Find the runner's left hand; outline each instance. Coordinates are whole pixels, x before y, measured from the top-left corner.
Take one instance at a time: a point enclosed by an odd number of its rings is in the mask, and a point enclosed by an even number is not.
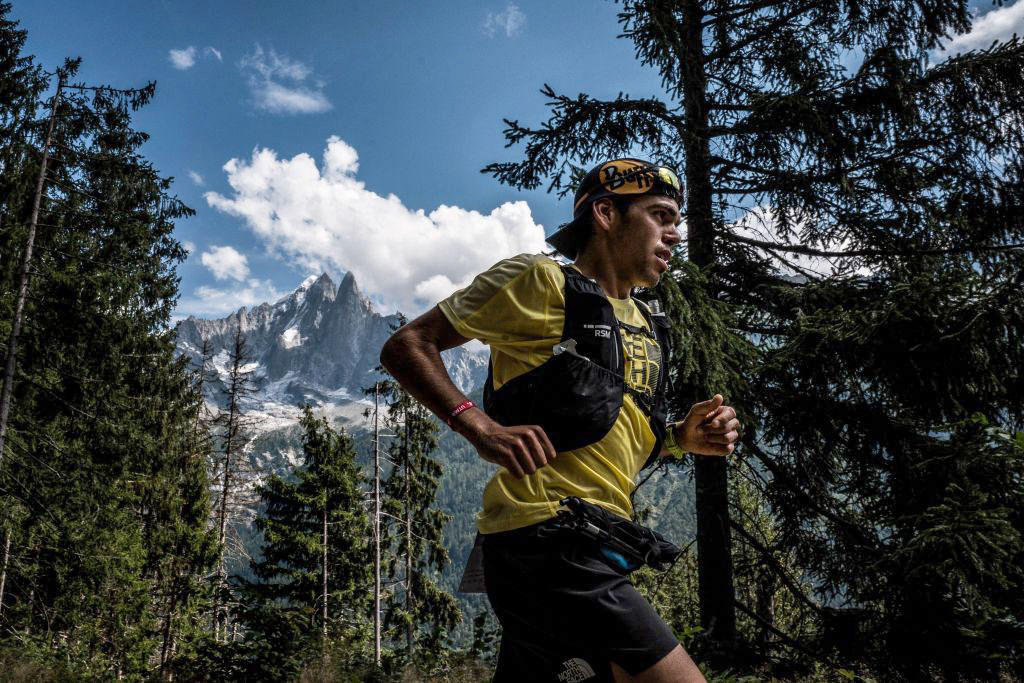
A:
[[[724,405],[724,397],[717,393],[713,398],[693,405],[680,425],[676,427],[677,441],[682,449],[690,453],[705,455],[725,456],[733,452],[739,435],[738,431],[740,423],[733,408]]]

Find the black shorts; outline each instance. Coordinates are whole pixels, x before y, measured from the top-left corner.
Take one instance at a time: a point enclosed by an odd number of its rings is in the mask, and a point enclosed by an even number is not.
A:
[[[651,606],[635,589],[626,572],[612,566],[601,554],[595,541],[566,534],[537,537],[538,524],[521,529],[485,535],[483,543],[484,572],[488,599],[503,629],[494,683],[533,681],[563,683],[613,681],[610,664],[612,660],[632,676],[654,665],[678,645],[677,637]]]

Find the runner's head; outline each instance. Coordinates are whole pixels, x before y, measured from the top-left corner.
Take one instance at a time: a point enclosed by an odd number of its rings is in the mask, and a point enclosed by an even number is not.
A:
[[[678,209],[683,203],[683,185],[675,172],[669,167],[656,165],[638,159],[624,158],[604,162],[590,170],[580,183],[575,193],[573,220],[563,225],[547,239],[548,244],[573,261],[589,241],[593,233],[595,210],[594,206],[599,200],[608,199],[620,216],[625,216],[631,204],[641,197],[656,195],[668,197],[674,201]]]

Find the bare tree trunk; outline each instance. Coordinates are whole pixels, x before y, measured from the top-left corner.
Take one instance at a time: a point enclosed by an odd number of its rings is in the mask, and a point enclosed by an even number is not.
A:
[[[322,515],[322,529],[323,559],[322,568],[323,572],[322,583],[322,634],[324,643],[326,643],[328,628],[328,545],[327,497],[326,490]],[[324,651],[326,653],[326,647]]]
[[[2,564],[2,570],[0,570],[0,615],[2,615],[3,609],[3,601],[5,594],[5,585],[10,553],[11,536],[11,532],[9,528],[5,528],[5,536],[3,557]]]
[[[228,414],[225,428],[226,434],[224,463],[221,495],[218,516],[218,544],[219,550],[217,580],[218,589],[215,604],[215,616],[216,622],[215,637],[219,640],[222,629],[226,640],[227,630],[225,608],[223,601],[223,593],[227,586],[226,575],[226,546],[227,506],[231,491],[232,461],[238,459],[239,441],[241,425],[240,401],[244,392],[244,379],[241,368],[245,361],[245,342],[240,326],[236,331],[231,373],[228,390]]]
[[[177,651],[177,634],[172,632],[171,638],[170,651],[170,657],[173,658]],[[166,680],[170,681],[174,681],[174,673],[172,669],[171,671],[167,672]]]
[[[413,650],[414,626],[412,619],[413,599],[413,577],[412,522],[411,480],[412,470],[411,466],[410,433],[410,407],[407,402],[405,413],[404,437],[405,475],[405,489],[404,493],[406,549],[406,578],[405,609],[410,618],[406,631],[408,657],[412,657]]]
[[[232,457],[230,427],[225,456],[218,524],[218,550],[217,589],[214,614],[215,618],[215,638],[219,643],[221,629],[226,627],[223,611],[222,592],[226,584],[225,550],[226,546],[226,524],[227,512],[226,505],[229,492],[231,456]]]
[[[374,386],[374,526],[373,534],[374,538],[375,563],[374,582],[374,647],[375,665],[379,668],[381,664],[381,617],[380,613],[381,593],[381,521],[380,498],[380,459],[379,436],[379,381]]]
[[[0,396],[0,467],[3,462],[5,441],[15,367],[17,342],[20,331],[23,310],[28,288],[29,271],[44,185],[49,152],[56,118],[56,109],[64,83],[64,77],[62,73],[59,77],[57,89],[52,101],[46,139],[43,146],[41,165],[34,199],[27,240],[21,264],[19,289],[8,343],[2,392]]]
[[[161,679],[169,680],[167,669],[167,665],[173,631],[173,617],[177,601],[177,594],[172,588],[172,593],[164,621],[160,659],[160,667]]]
[[[717,648],[726,656],[734,646],[736,634],[730,517],[728,504],[727,459],[719,457],[695,456],[699,596],[702,626],[710,635]],[[684,105],[687,128],[692,134],[685,138],[686,161],[688,246],[690,261],[705,270],[715,264],[708,122],[709,117],[706,97],[707,81],[703,63],[703,13],[701,0],[687,0],[684,7],[683,31],[684,57],[683,63]]]

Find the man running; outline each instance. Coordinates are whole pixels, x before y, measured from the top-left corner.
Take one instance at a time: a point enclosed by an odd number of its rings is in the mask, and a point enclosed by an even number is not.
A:
[[[469,441],[483,459],[501,466],[486,485],[476,527],[482,536],[484,576],[488,598],[504,630],[494,681],[680,681],[691,683],[706,680],[668,626],[631,584],[628,574],[637,564],[590,539],[551,531],[563,501],[574,497],[614,525],[630,524],[635,477],[642,467],[658,457],[694,454],[724,456],[733,451],[740,423],[720,395],[692,406],[683,421],[665,425],[668,346],[667,321],[656,307],[631,298],[633,287],[654,287],[668,267],[672,249],[678,243],[682,186],[674,170],[635,159],[618,159],[599,164],[584,177],[575,193],[574,218],[546,240],[573,263],[565,266],[545,256],[525,254],[500,261],[469,284],[393,334],[381,352],[382,365],[415,397]],[[491,364],[482,410],[458,390],[445,370],[439,352],[475,338],[490,346]]]

